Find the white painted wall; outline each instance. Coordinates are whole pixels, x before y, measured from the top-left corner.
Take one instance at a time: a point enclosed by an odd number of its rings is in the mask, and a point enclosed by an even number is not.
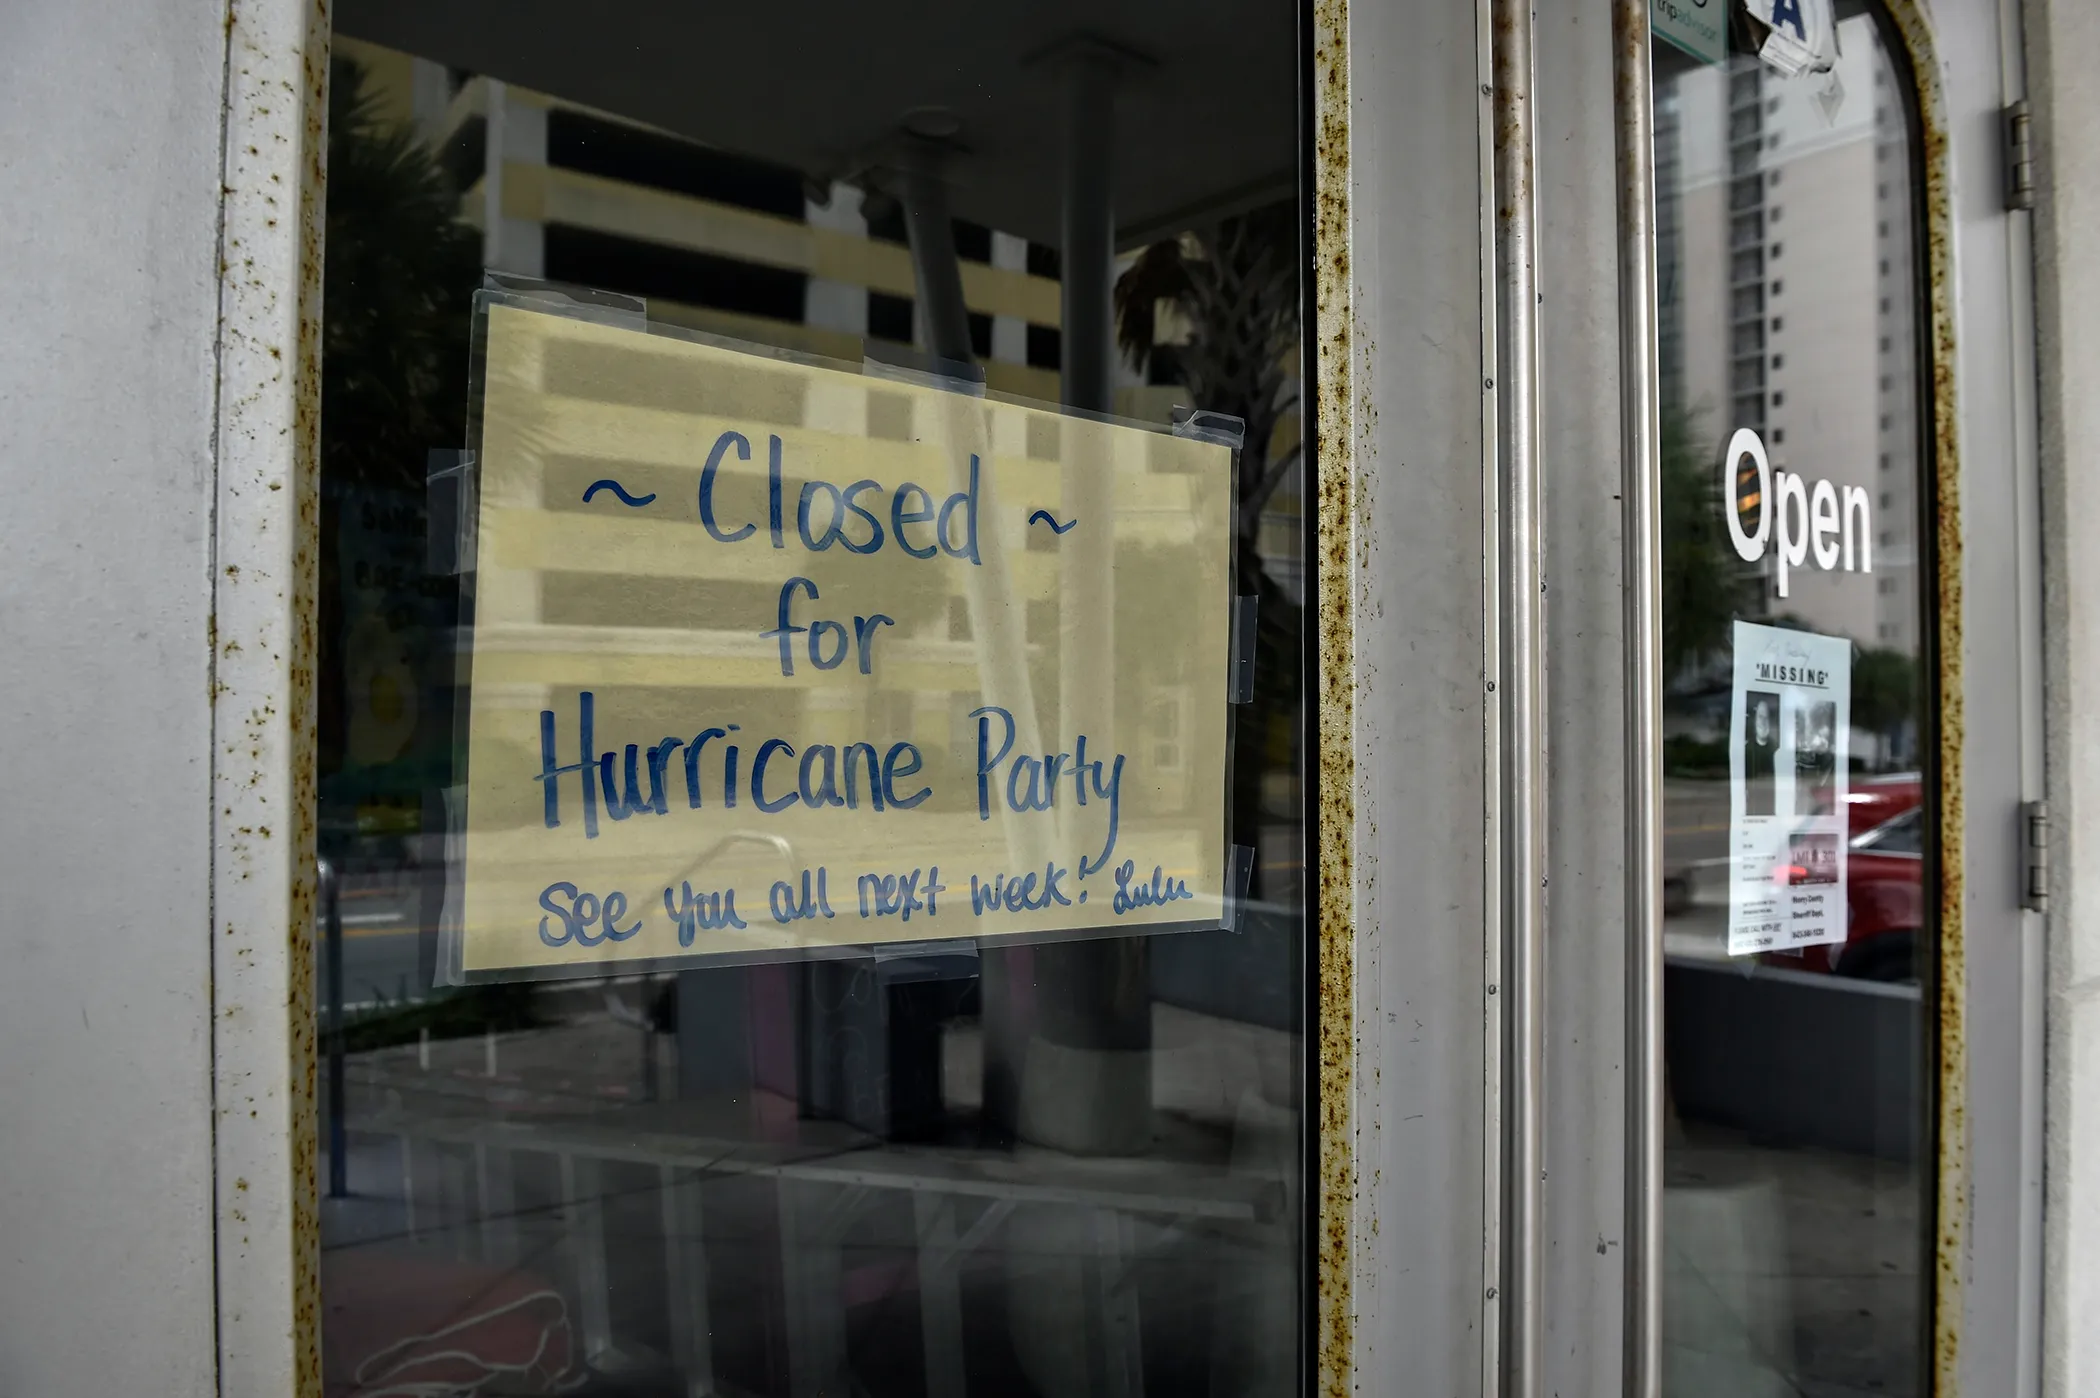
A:
[[[202,1395],[214,1392],[209,695],[215,347],[224,6],[208,0],[70,0],[0,5],[0,486],[0,762],[9,783],[0,809],[0,1351],[0,1393]]]
[[[2047,1141],[2045,1189],[2044,1392],[2061,1398],[2100,1389],[2100,1145],[2100,553],[2087,534],[2100,502],[2100,396],[2091,391],[2100,374],[2100,9],[2086,0],[2029,0],[2026,6],[2029,92],[2037,120],[2040,195],[2035,220],[2040,388],[2039,404],[2048,711],[2047,786],[2054,830],[2048,957]]]

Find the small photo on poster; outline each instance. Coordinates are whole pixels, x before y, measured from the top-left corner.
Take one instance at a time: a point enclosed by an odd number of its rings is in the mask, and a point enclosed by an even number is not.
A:
[[[1839,836],[1833,833],[1798,833],[1790,836],[1789,847],[1791,870],[1790,882],[1794,885],[1835,885],[1839,880]]]
[[[1742,796],[1745,816],[1770,816],[1775,814],[1777,760],[1780,747],[1780,722],[1781,700],[1777,692],[1752,689],[1744,694],[1742,721]]]
[[[1795,710],[1794,756],[1795,789],[1807,798],[1826,797],[1834,785],[1837,771],[1836,752],[1836,705],[1828,699],[1805,703]],[[1827,809],[1827,798],[1821,805],[1814,799],[1798,798],[1807,810]]]

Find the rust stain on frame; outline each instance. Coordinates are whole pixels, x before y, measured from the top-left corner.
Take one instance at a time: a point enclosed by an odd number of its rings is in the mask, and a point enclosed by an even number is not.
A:
[[[1963,1279],[1966,1271],[1969,1134],[1967,1113],[1966,950],[1964,933],[1963,654],[1962,538],[1956,372],[1954,236],[1950,186],[1950,139],[1936,41],[1923,0],[1887,0],[1886,10],[1911,69],[1915,90],[1925,218],[1925,290],[1932,417],[1935,604],[1934,668],[1939,727],[1939,868],[1940,884],[1936,1062],[1937,1076],[1935,1252],[1933,1299],[1933,1393],[1946,1396],[1958,1393]]]
[[[223,14],[227,46],[219,290],[215,542],[210,690],[214,707],[213,984],[219,1362],[222,1391],[286,1393],[313,1398],[321,1392],[313,924],[315,839],[314,728],[316,677],[321,290],[329,15],[325,0],[231,0]]]
[[[299,247],[291,486],[295,499],[289,680],[295,888],[288,939],[291,960],[286,1009],[290,1021],[292,1162],[293,1336],[298,1398],[316,1398],[322,1392],[320,1233],[318,1194],[318,1050],[314,947],[317,840],[316,731],[318,678],[320,505],[319,468],[327,119],[331,24],[327,0],[309,0],[307,40],[301,59],[302,124],[305,141],[298,196]]]
[[[1353,617],[1357,501],[1351,237],[1348,0],[1315,0],[1313,18],[1315,160],[1314,271],[1316,284],[1318,704],[1318,1076],[1317,1390],[1328,1398],[1343,1398],[1352,1390],[1354,1174],[1353,1156],[1354,998],[1354,720],[1355,664]]]

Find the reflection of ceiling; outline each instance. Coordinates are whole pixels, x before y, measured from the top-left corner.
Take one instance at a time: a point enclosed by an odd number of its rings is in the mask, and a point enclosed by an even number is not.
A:
[[[1091,35],[1152,60],[1125,77],[1119,95],[1114,185],[1122,242],[1167,230],[1193,214],[1289,194],[1297,147],[1295,6],[1288,0],[1071,0],[1062,3],[957,3],[953,0],[817,0],[730,5],[668,0],[341,0],[336,22],[342,32],[826,177],[847,172],[914,107],[945,106],[960,116],[965,154],[957,171],[956,214],[1043,242],[1058,241],[1060,105],[1055,68],[1028,60],[1077,35]]]

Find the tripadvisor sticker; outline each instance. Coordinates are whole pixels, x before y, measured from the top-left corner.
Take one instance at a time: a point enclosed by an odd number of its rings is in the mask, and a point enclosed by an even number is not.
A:
[[[1719,63],[1726,55],[1726,0],[1651,0],[1651,25],[1653,33],[1704,63]]]

